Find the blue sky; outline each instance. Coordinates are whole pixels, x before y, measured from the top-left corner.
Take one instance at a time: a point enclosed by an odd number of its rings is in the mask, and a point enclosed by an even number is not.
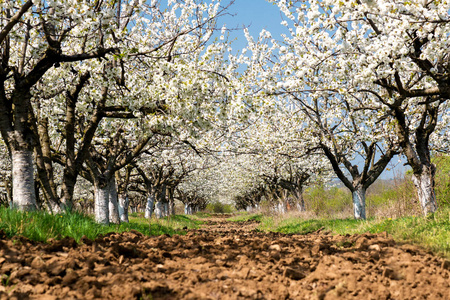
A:
[[[264,0],[235,0],[234,4],[229,9],[230,13],[236,15],[234,16],[226,17],[225,23],[231,23],[228,25],[243,25],[247,26],[251,25],[250,29],[252,33],[258,34],[263,28],[270,30],[273,29],[281,28],[280,22],[282,21],[278,7]]]
[[[250,34],[256,39],[263,28],[270,31],[275,39],[280,39],[280,35],[282,32],[286,32],[286,29],[280,24],[282,20],[280,12],[277,6],[267,2],[266,0],[236,0],[229,10],[230,16],[225,16],[219,20],[219,24],[225,23],[228,28],[238,28],[248,27]],[[232,45],[233,49],[238,49],[246,46],[246,40],[242,30],[232,31],[231,36],[238,39]]]

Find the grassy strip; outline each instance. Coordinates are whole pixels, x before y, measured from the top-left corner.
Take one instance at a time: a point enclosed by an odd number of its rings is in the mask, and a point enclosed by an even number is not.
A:
[[[78,241],[84,236],[90,239],[94,239],[101,234],[105,234],[111,232],[123,232],[132,230],[136,230],[146,235],[179,234],[184,234],[186,228],[197,228],[202,222],[198,220],[192,220],[182,215],[173,216],[159,220],[150,220],[137,216],[130,216],[130,223],[112,224],[108,226],[95,223],[92,217],[77,213],[69,213],[53,215],[45,212],[22,212],[2,207],[0,207],[0,230],[3,230],[8,237],[19,235],[23,236],[32,240],[44,242],[51,238],[56,239],[60,239],[64,237],[71,237]]]
[[[374,233],[379,233],[386,232],[392,235],[398,241],[406,242],[416,244],[450,258],[450,208],[443,208],[433,215],[426,218],[412,216],[395,219],[387,218],[374,218],[366,220],[342,219],[304,219],[297,217],[290,217],[286,218],[274,216],[267,216],[259,214],[237,216],[228,220],[235,221],[257,220],[261,222],[258,230],[288,233],[307,234],[321,229],[328,230],[336,234],[359,234],[367,232]]]

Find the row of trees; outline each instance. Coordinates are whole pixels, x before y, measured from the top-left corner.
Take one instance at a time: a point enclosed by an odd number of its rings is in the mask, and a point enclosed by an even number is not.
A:
[[[151,187],[147,191],[157,194],[159,182],[151,173],[164,164],[154,166],[150,158],[147,165],[139,166],[149,156],[161,156],[160,152],[152,153],[156,146],[186,144],[195,149],[196,140],[224,108],[230,93],[226,76],[234,69],[223,65],[222,58],[227,49],[227,43],[206,44],[217,30],[216,20],[227,8],[215,1],[160,2],[156,1],[31,1],[9,1],[1,3],[0,129],[9,154],[12,168],[12,205],[21,210],[37,209],[36,186],[42,190],[47,210],[58,212],[72,207],[75,186],[80,175],[94,186],[96,220],[101,223],[118,222],[119,211],[124,211],[127,187],[117,186],[116,174],[130,173],[131,166],[141,171],[144,181],[151,178]],[[137,157],[145,157],[138,162]]]
[[[438,209],[433,183],[436,166],[431,163],[430,150],[447,150],[450,71],[447,35],[450,31],[449,2],[341,1],[330,0],[298,1],[273,1],[284,15],[288,34],[277,41],[264,29],[256,40],[246,32],[248,46],[236,55],[231,55],[225,27],[220,27],[217,22],[230,3],[195,1],[55,1],[29,1],[1,2],[0,130],[9,155],[12,172],[2,173],[6,183],[11,173],[12,184],[3,186],[11,195],[13,206],[23,210],[35,209],[40,202],[35,196],[42,194],[47,209],[56,212],[72,207],[79,175],[93,185],[96,220],[102,223],[125,221],[130,191],[147,195],[146,214],[162,216],[173,211],[173,200],[178,198],[185,202],[187,214],[200,209],[210,200],[235,201],[239,208],[255,205],[262,199],[273,199],[281,211],[290,206],[305,210],[302,192],[305,184],[337,177],[351,191],[355,218],[365,218],[365,192],[396,155],[404,155],[411,169],[423,212],[428,215]]]
[[[448,151],[444,142],[447,132],[450,68],[447,36],[450,31],[449,1],[420,1],[398,2],[388,0],[372,1],[350,1],[316,0],[311,1],[274,1],[286,19],[282,22],[289,32],[281,41],[274,40],[268,32],[262,32],[257,42],[247,34],[251,56],[246,57],[249,66],[246,75],[255,93],[264,105],[275,106],[287,117],[294,110],[298,118],[296,129],[304,134],[302,144],[298,148],[308,152],[318,151],[326,158],[334,173],[352,193],[355,218],[365,218],[365,191],[380,175],[394,156],[400,154],[404,155],[411,170],[422,210],[425,215],[437,211],[437,203],[434,188],[435,165],[431,163],[430,149]],[[287,142],[293,136],[288,134],[282,139]]]

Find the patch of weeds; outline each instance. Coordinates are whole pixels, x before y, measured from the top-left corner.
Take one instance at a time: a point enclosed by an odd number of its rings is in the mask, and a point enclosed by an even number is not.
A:
[[[252,220],[261,222],[263,218],[263,215],[261,214],[240,214],[242,215],[234,216],[232,217],[227,219],[228,221],[237,222],[241,222],[252,221]]]
[[[1,285],[5,287],[8,287],[10,282],[10,276],[6,275],[7,274],[2,274],[1,279]]]
[[[277,228],[276,231],[279,232],[287,234],[293,233],[302,234],[306,234],[314,232],[324,227],[322,221],[318,220],[309,220],[301,222],[294,222],[290,220],[289,224],[282,225]]]
[[[337,248],[350,248],[354,246],[356,244],[349,241],[340,241],[335,244]]]
[[[144,295],[143,295],[138,298],[141,300],[152,300],[154,299],[151,293],[149,293]]]
[[[211,217],[211,214],[210,213],[202,212],[198,212],[193,215],[200,218],[206,218]]]

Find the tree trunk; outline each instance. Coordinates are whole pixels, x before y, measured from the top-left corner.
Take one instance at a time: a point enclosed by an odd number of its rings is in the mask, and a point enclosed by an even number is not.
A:
[[[429,167],[425,166],[424,165],[422,173],[418,174],[414,174],[412,178],[415,185],[417,189],[418,198],[424,215],[427,216],[428,214],[436,212],[438,207],[435,194],[434,183],[435,168],[433,165]]]
[[[5,181],[5,185],[7,201],[9,206],[10,207],[12,208],[13,207],[12,192],[12,186],[11,179],[8,183],[8,181]]]
[[[40,195],[40,188],[41,188],[39,180],[35,180],[34,183],[34,193],[36,196],[36,206],[38,210],[42,210],[42,203],[43,205]]]
[[[127,194],[123,193],[122,192],[119,196],[119,205],[118,205],[120,220],[123,222],[129,223],[128,214],[129,199]]]
[[[354,218],[357,219],[361,219],[365,220],[366,218],[365,205],[366,189],[362,187],[359,187],[352,191],[352,195],[354,212]]]
[[[286,212],[286,205],[285,201],[281,200],[278,200],[280,201],[276,204],[275,209],[275,211],[280,214],[285,214]]]
[[[109,186],[108,184],[103,187],[102,187],[97,183],[95,184],[94,185],[94,195],[95,201],[94,205],[95,217],[96,222],[102,224],[109,225],[109,199],[110,191]]]
[[[63,210],[60,205],[55,202],[51,201],[52,200],[46,199],[48,200],[48,204],[50,207],[51,213],[55,214],[56,212],[56,214],[64,212],[63,211]]]
[[[163,216],[163,208],[164,210],[163,203],[161,201],[157,201],[155,204],[155,210],[154,210],[156,218],[161,219]]]
[[[154,207],[154,195],[153,193],[149,193],[147,200],[147,202],[145,210],[145,218],[150,219],[153,213]]]
[[[60,213],[61,209],[57,199],[56,192],[56,187],[53,182],[50,178],[51,175],[53,178],[53,174],[47,173],[47,171],[43,166],[43,157],[35,150],[36,156],[36,162],[38,177],[37,179],[41,185],[44,196],[47,203],[47,209],[52,213]]]
[[[61,204],[64,210],[65,209],[71,209],[73,201],[73,197],[76,181],[76,177],[78,177],[71,174],[65,169],[64,172],[63,176],[62,189],[62,195]]]
[[[167,192],[168,194],[168,204],[169,206],[168,211],[168,215],[175,215],[175,207],[174,192],[174,188],[168,188]]]
[[[13,192],[13,207],[18,209],[22,211],[29,211],[37,209],[36,197],[35,193],[34,180],[33,159],[31,150],[12,150],[11,157],[12,155],[12,170]]]
[[[302,212],[306,211],[305,203],[303,195],[303,193],[302,189],[296,191],[297,199],[297,201],[296,205],[298,210]]]
[[[172,199],[169,203],[169,215],[175,215],[176,211],[175,213],[175,201]]]
[[[165,201],[167,202],[163,202],[163,216],[166,217],[170,215],[169,208],[169,202]]]
[[[36,134],[39,138],[39,142],[35,147],[35,152],[36,164],[39,181],[41,185],[43,193],[48,205],[48,208],[51,213],[61,213],[61,204],[58,198],[56,185],[54,181],[54,172],[51,154],[51,143],[48,131],[48,119],[43,118],[38,121],[34,120],[37,123]]]
[[[156,205],[157,209],[161,210],[158,212],[160,213],[156,213],[157,218],[159,218],[166,217],[168,213],[168,203],[166,200],[166,192],[167,188],[165,184],[164,183],[161,187],[161,192],[159,195],[159,200]],[[159,208],[158,206],[159,204]]]
[[[110,193],[109,198],[109,218],[110,222],[116,224],[120,224],[120,219],[118,205],[118,198],[116,181],[114,176],[112,176],[109,182],[109,189]]]

